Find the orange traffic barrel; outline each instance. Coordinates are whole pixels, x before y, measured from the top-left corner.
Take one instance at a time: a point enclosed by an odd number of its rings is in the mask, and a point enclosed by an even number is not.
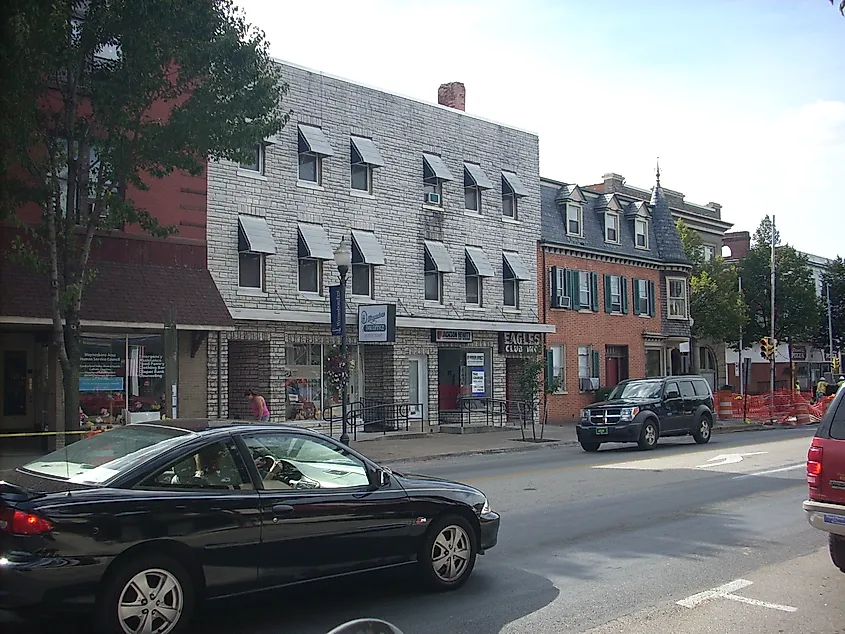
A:
[[[733,417],[732,392],[725,390],[721,390],[717,392],[717,417],[720,419],[728,419]]]

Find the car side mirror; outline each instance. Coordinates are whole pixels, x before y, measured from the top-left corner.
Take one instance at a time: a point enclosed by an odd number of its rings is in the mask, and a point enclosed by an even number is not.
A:
[[[680,393],[676,391],[671,391],[673,392],[667,392],[666,397],[667,400],[680,398]]]
[[[379,488],[385,487],[390,484],[392,473],[390,469],[382,467],[377,471],[378,483]]]
[[[330,631],[329,634],[402,634],[402,632],[395,626],[387,622],[376,619],[361,619],[345,623]]]

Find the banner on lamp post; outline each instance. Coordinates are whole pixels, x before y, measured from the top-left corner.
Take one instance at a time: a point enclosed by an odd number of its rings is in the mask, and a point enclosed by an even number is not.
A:
[[[331,318],[331,332],[333,336],[342,336],[343,326],[341,317],[343,311],[341,289],[341,285],[333,285],[329,287],[330,312]]]

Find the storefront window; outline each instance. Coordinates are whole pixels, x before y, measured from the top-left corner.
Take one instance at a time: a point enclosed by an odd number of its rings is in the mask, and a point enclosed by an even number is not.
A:
[[[164,402],[165,394],[163,342],[161,335],[139,336],[113,335],[84,336],[79,380],[80,402],[80,420],[98,423],[112,424],[124,422],[126,412],[159,412]]]
[[[646,349],[646,377],[658,377],[664,375],[662,358],[663,359],[662,349]]]
[[[288,377],[285,382],[286,394],[286,407],[285,416],[287,420],[314,420],[320,418],[322,407],[322,374],[321,370],[322,360],[322,346],[318,344],[296,344],[287,347],[287,371]]]

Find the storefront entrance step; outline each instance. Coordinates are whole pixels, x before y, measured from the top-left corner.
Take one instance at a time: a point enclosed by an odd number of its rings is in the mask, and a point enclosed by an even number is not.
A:
[[[475,423],[462,425],[458,424],[440,424],[439,429],[440,433],[459,434],[464,434],[483,433],[508,431],[506,432],[519,431],[521,427],[508,425],[504,426],[497,426]]]

